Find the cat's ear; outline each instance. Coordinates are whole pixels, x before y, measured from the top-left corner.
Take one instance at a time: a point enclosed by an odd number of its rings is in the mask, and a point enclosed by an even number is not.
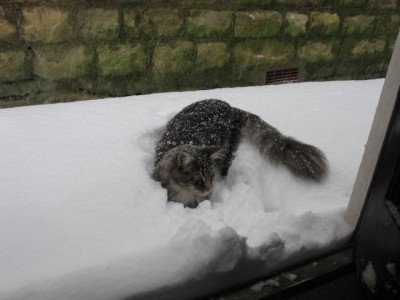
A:
[[[209,146],[211,147],[207,147],[207,151],[209,154],[211,159],[215,161],[219,160],[223,160],[225,157],[225,153],[223,149],[223,148],[216,146]]]
[[[180,168],[185,171],[190,169],[193,160],[193,156],[187,152],[183,151],[179,153],[177,157],[177,163],[179,167]]]

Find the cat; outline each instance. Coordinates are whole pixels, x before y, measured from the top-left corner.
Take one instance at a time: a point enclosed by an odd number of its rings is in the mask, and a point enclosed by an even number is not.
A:
[[[161,137],[156,146],[155,163],[153,178],[161,184],[167,191],[168,201],[181,202],[185,207],[196,208],[201,201],[208,198],[212,190],[214,175],[226,176],[240,142],[244,138],[249,139],[260,151],[263,156],[274,164],[286,166],[295,176],[317,182],[321,182],[325,178],[328,171],[328,162],[323,152],[316,147],[298,141],[293,138],[284,136],[276,129],[265,122],[256,115],[231,106],[222,100],[214,99],[209,99],[196,102],[186,107],[173,117],[166,125]]]

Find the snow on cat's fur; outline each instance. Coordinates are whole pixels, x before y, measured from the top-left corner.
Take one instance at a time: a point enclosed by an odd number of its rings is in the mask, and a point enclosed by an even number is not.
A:
[[[232,107],[228,103],[215,99],[210,99],[194,103],[185,108],[169,121],[156,148],[156,164],[153,175],[168,192],[168,200],[182,203],[188,207],[194,208],[211,194],[214,177],[217,173],[222,176],[227,176],[232,160],[242,138],[247,138],[259,149],[262,155],[276,165],[282,165],[288,168],[295,176],[319,182],[325,178],[328,168],[326,158],[322,151],[315,147],[285,136],[254,114]]]

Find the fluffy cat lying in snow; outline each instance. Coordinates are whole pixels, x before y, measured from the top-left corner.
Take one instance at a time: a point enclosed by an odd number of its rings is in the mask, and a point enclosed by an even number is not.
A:
[[[285,165],[295,176],[319,182],[325,177],[328,169],[327,161],[322,151],[313,146],[302,143],[290,137],[284,136],[276,129],[265,122],[257,115],[235,108],[220,100],[212,99],[196,102],[186,107],[168,122],[156,147],[156,157],[153,177],[168,191],[168,200],[183,203],[185,207],[195,208],[199,203],[207,198],[211,194],[214,175],[218,172],[222,176],[226,176],[235,153],[242,138],[247,138],[258,147],[263,156],[278,165]]]

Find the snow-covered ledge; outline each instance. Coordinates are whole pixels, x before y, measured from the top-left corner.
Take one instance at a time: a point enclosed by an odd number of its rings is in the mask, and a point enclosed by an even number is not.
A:
[[[204,296],[249,280],[279,272],[297,263],[338,248],[347,242],[353,230],[343,220],[383,85],[383,80],[321,82],[146,95],[122,98],[6,109],[0,111],[0,245],[0,299],[25,299],[34,300],[73,299],[98,300],[121,299],[184,299]],[[196,209],[185,208],[177,203],[168,203],[165,190],[151,178],[155,144],[161,129],[172,115],[190,103],[206,98],[220,98],[234,106],[257,114],[284,133],[320,147],[327,155],[331,170],[326,181],[318,185],[295,178],[286,170],[264,161],[256,149],[247,143],[241,144],[227,178],[216,183],[213,195]]]
[[[395,45],[388,71],[380,98],[370,133],[355,184],[345,216],[346,223],[355,228],[361,213],[374,173],[385,138],[387,129],[389,125],[399,89],[400,67],[400,34],[399,34]]]

